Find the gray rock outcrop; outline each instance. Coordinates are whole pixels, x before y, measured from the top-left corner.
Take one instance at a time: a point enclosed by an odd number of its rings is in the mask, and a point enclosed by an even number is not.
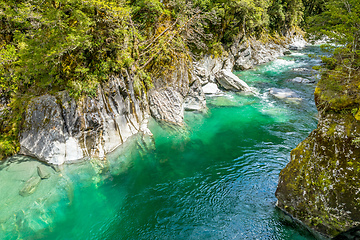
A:
[[[200,61],[195,63],[194,66],[193,75],[198,78],[199,78],[200,82],[203,86],[207,84],[208,83],[216,83],[215,76],[216,73],[224,68],[225,62],[228,58],[226,56],[214,57],[215,56],[205,55]],[[232,68],[232,66],[229,67]]]
[[[352,79],[345,89],[341,88],[336,89],[333,85],[329,85],[329,77],[324,75],[316,87],[314,94],[316,106],[318,110],[318,121],[317,128],[303,141],[297,147],[291,151],[289,164],[280,172],[278,187],[275,194],[278,200],[277,206],[310,228],[331,238],[338,239],[358,239],[357,235],[360,231],[360,163],[359,159],[360,151],[360,91],[355,83],[357,79]]]
[[[222,55],[218,56],[205,55],[202,59],[194,63],[193,75],[198,79],[203,87],[204,92],[208,94],[215,94],[217,91],[214,84],[217,83],[216,74],[221,75],[220,71],[224,70],[231,72],[234,70],[247,70],[252,68],[257,65],[263,64],[274,60],[280,57],[290,53],[288,49],[291,43],[306,43],[306,42],[301,34],[295,34],[295,32],[289,32],[286,38],[280,41],[271,39],[259,40],[252,38],[247,38],[241,35],[235,38],[230,48],[224,51]],[[237,88],[231,87],[232,91]]]
[[[201,86],[200,81],[194,81],[190,87],[189,91],[184,101],[184,110],[187,111],[205,111],[206,109],[206,101],[204,92]]]
[[[266,42],[262,42],[262,41],[251,38],[246,40],[241,38],[238,40],[238,44],[233,45],[238,47],[237,48],[233,47],[232,52],[234,56],[234,70],[247,70],[252,68],[256,65],[258,65],[272,61],[279,57],[284,55],[288,50],[282,45],[274,42],[270,40]]]
[[[160,90],[155,90],[151,93],[149,98],[150,110],[153,117],[158,120],[170,123],[177,125],[183,125],[184,110],[183,105],[184,100],[181,94],[172,88],[168,87]]]
[[[146,117],[145,106],[140,107],[140,101],[135,96],[132,86],[130,82],[126,82],[124,78],[117,78],[113,77],[107,84],[104,84],[98,88],[97,96],[94,98],[87,97],[81,100],[76,101],[66,92],[60,92],[56,96],[46,95],[32,99],[28,106],[24,126],[20,134],[20,143],[21,149],[19,153],[32,156],[42,161],[54,164],[61,164],[67,161],[72,161],[81,159],[87,157],[97,157],[104,158],[105,154],[110,152],[123,143],[128,138],[139,131],[141,123]]]
[[[246,91],[250,92],[251,91],[249,86],[243,81],[230,71],[223,69],[222,69],[215,74],[216,79],[221,86],[227,90],[238,91]]]

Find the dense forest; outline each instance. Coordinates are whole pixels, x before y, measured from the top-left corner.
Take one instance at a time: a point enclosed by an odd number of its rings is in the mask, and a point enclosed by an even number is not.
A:
[[[326,35],[337,44],[325,46],[334,53],[334,57],[323,59],[334,78],[343,81],[353,78],[359,70],[360,4],[358,0],[163,0],[141,0],[137,1],[113,0],[52,0],[46,1],[0,0],[0,91],[1,97],[0,158],[18,151],[18,133],[26,104],[32,97],[67,90],[75,98],[95,95],[98,84],[107,81],[111,75],[117,74],[132,75],[135,87],[140,91],[152,88],[152,78],[165,76],[183,60],[190,63],[205,54],[220,55],[224,49],[230,46],[235,37],[248,36],[259,38],[281,38],[291,29],[303,29],[318,37]]]

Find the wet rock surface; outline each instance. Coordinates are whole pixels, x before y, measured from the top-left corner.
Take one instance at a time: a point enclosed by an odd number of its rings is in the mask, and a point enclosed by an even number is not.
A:
[[[26,156],[17,155],[0,162],[0,239],[44,239],[44,231],[48,234],[52,231],[54,226],[64,221],[64,219],[75,219],[83,224],[88,216],[71,216],[72,213],[71,208],[78,204],[85,209],[90,206],[89,211],[91,214],[95,211],[107,213],[106,204],[100,205],[105,200],[102,190],[98,188],[106,182],[113,180],[113,177],[126,173],[133,166],[133,161],[138,155],[143,156],[155,148],[153,139],[147,134],[137,134],[132,137],[113,152],[109,153],[106,159],[92,159],[61,165],[48,165]]]
[[[49,177],[53,174],[53,170],[52,172],[51,168],[43,166],[44,165],[41,165],[37,166],[37,172],[38,174],[41,179],[46,179],[51,178]]]
[[[52,167],[44,164],[34,159],[31,160],[27,157],[19,155],[7,159],[1,163],[0,168],[0,190],[1,194],[0,199],[0,238],[5,239],[8,233],[12,236],[16,236],[15,232],[29,232],[40,229],[47,226],[51,221],[50,215],[55,213],[43,212],[46,207],[55,204],[61,196],[67,196],[67,192],[62,183],[65,179],[62,179],[59,174],[54,171]],[[48,173],[47,178],[42,179],[37,172],[39,167],[42,171]],[[40,212],[41,216],[37,216]]]
[[[208,83],[202,87],[204,94],[217,94],[221,91],[220,90],[217,85],[216,83]]]
[[[34,176],[29,179],[29,180],[25,182],[24,186],[19,192],[20,195],[24,197],[28,196],[34,193],[41,180],[42,179],[38,176]]]

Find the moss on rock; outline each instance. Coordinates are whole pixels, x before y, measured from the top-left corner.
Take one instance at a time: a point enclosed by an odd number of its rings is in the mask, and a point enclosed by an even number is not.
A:
[[[287,166],[281,171],[276,196],[278,200],[278,206],[311,228],[321,233],[332,237],[360,225],[360,163],[359,159],[360,153],[360,145],[356,143],[360,135],[360,122],[356,117],[356,112],[352,109],[359,109],[360,94],[358,89],[350,86],[342,87],[348,90],[340,92],[330,88],[323,82],[328,79],[324,77],[315,90],[315,98],[319,113],[319,122],[317,128],[291,152],[291,159]]]

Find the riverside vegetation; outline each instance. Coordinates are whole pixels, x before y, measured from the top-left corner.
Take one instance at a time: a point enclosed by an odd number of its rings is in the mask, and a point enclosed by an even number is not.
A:
[[[237,0],[227,1],[188,1],[182,0],[160,1],[155,0],[127,1],[122,0],[110,1],[99,0],[95,1],[66,0],[61,1],[0,1],[0,45],[1,106],[1,130],[0,151],[2,159],[19,151],[19,131],[24,123],[24,113],[28,103],[33,97],[68,90],[73,97],[95,96],[97,87],[102,83],[107,82],[112,75],[130,76],[135,88],[135,94],[140,95],[153,87],[153,78],[161,78],[164,85],[174,69],[183,61],[189,66],[198,57],[206,53],[221,55],[223,48],[230,45],[234,37],[240,34],[258,37],[271,35],[278,36],[301,23],[303,6],[301,0],[279,1],[252,0],[242,1]]]
[[[181,0],[159,1],[154,0],[132,1],[87,1],[73,0],[51,1],[20,1],[0,0],[0,88],[1,93],[0,158],[19,152],[19,134],[26,125],[26,109],[33,98],[45,95],[56,95],[65,90],[73,100],[80,102],[87,98],[99,98],[97,88],[106,86],[114,75],[126,78],[125,95],[134,92],[130,106],[136,99],[141,102],[156,85],[166,85],[173,81],[173,72],[182,65],[188,73],[192,70],[194,61],[199,60],[205,55],[221,56],[233,47],[235,39],[252,38],[265,42],[270,40],[279,41],[291,31],[300,34],[300,26],[316,37],[327,36],[333,44],[324,45],[324,49],[332,53],[332,57],[323,57],[324,66],[318,68],[322,73],[322,77],[315,91],[316,102],[320,114],[318,128],[291,153],[291,162],[281,173],[277,192],[278,206],[314,229],[329,236],[334,236],[359,225],[360,207],[358,172],[359,139],[358,124],[360,113],[359,75],[360,67],[360,16],[360,3],[356,0],[238,0],[224,1],[200,0],[189,1]],[[342,170],[336,174],[339,165]],[[338,205],[345,206],[339,210]]]

